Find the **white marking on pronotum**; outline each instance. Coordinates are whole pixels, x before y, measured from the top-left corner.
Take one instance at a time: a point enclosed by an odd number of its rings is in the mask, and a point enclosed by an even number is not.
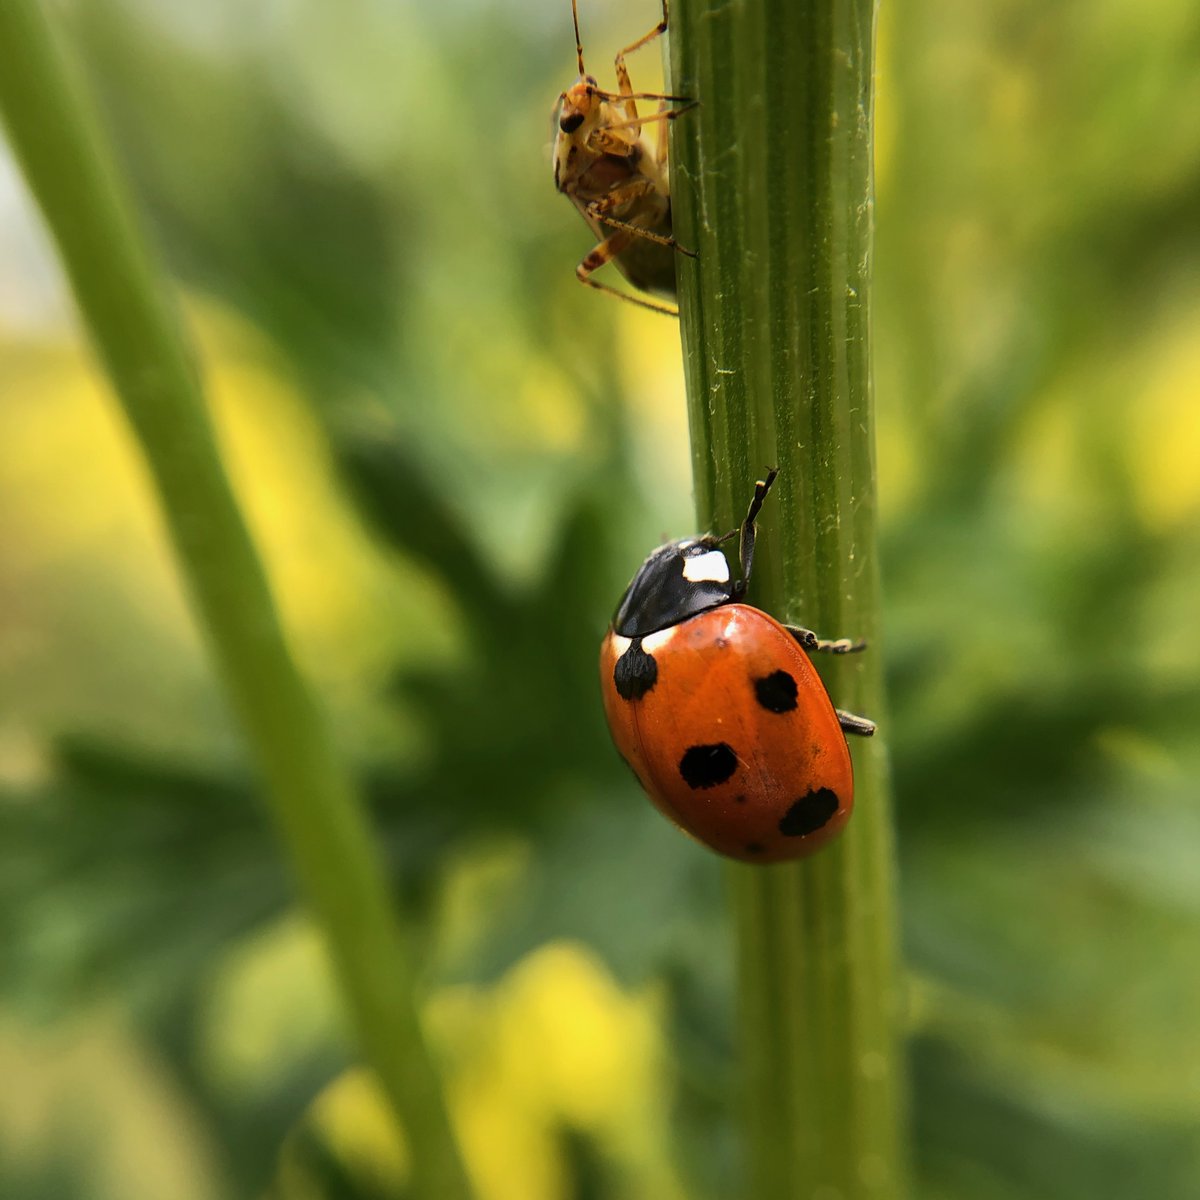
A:
[[[684,558],[683,569],[684,580],[695,583],[704,582],[728,582],[730,578],[729,565],[723,553],[715,549],[702,554]]]
[[[674,635],[677,627],[672,626],[643,637],[642,647],[646,653],[652,655],[666,645]]]
[[[614,632],[612,635],[612,641],[617,657],[621,657],[629,648],[632,643],[632,639],[619,635]]]

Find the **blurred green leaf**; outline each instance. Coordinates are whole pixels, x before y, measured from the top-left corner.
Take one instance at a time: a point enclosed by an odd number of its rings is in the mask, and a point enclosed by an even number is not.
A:
[[[1200,11],[1190,1],[1045,7],[1014,0],[987,8],[923,1],[882,13],[876,330],[887,654],[907,952],[913,967],[920,1194],[930,1200],[1194,1199],[1200,1088],[1196,1088],[1197,761],[1200,548],[1193,509],[1152,519],[1143,496],[1182,434],[1147,403],[1148,375],[1171,353],[1182,365],[1155,385],[1187,410],[1196,384],[1189,332],[1199,311]],[[585,293],[571,278],[588,234],[553,189],[545,148],[553,99],[574,74],[569,10],[328,6],[293,0],[272,11],[91,1],[65,6],[143,208],[185,287],[234,311],[271,343],[273,369],[313,406],[348,494],[383,553],[427,575],[457,657],[372,678],[383,724],[396,712],[415,734],[359,764],[395,875],[432,953],[440,898],[465,856],[515,845],[521,865],[462,953],[435,960],[446,979],[489,981],[550,937],[594,946],[623,982],[661,979],[675,1099],[673,1154],[697,1199],[732,1192],[730,991],[717,862],[660,822],[608,744],[594,679],[596,647],[615,599],[650,542],[687,507],[659,481],[677,425],[654,404],[653,333]],[[237,1093],[214,1085],[204,1029],[209,986],[230,951],[286,914],[289,896],[239,767],[152,752],[132,733],[49,725],[26,700],[22,645],[59,637],[32,579],[0,573],[6,705],[51,752],[38,783],[6,778],[0,798],[0,994],[10,1015],[50,1022],[100,1003],[117,1007],[179,1088],[232,1196],[259,1194],[275,1175],[277,1152],[346,1055],[323,1034]],[[4,1196],[98,1197],[90,1147],[51,1125],[55,1155],[0,1165]],[[580,14],[599,61],[655,15],[640,4]],[[579,431],[553,443],[515,395],[529,378],[578,416]],[[624,1186],[595,1164],[579,1174],[601,1196]],[[136,582],[106,589],[136,617]]]

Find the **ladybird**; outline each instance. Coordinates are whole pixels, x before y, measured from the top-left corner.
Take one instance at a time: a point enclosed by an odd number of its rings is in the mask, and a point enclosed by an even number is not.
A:
[[[773,470],[757,486],[740,531],[739,561],[741,578],[733,582],[722,544],[737,534],[700,536],[664,544],[647,557],[623,595],[601,648],[600,667],[605,712],[614,743],[657,808],[681,829],[719,853],[745,862],[770,863],[806,856],[833,839],[848,821],[853,805],[853,772],[845,734],[872,735],[874,722],[835,709],[808,655],[814,651],[846,653],[863,649],[864,642],[821,640],[813,632],[781,623],[769,614],[742,602],[751,578],[757,516],[778,471]]]

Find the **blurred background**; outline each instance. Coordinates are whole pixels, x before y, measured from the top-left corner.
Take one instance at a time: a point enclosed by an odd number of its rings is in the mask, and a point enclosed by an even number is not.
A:
[[[61,12],[201,349],[223,447],[298,652],[370,794],[398,889],[420,924],[432,1027],[481,1200],[714,1200],[734,1194],[732,996],[721,866],[655,815],[607,744],[593,657],[613,603],[649,546],[693,528],[678,340],[674,323],[587,292],[571,275],[590,237],[550,180],[551,106],[575,72],[569,3],[169,0],[67,0]],[[1192,0],[958,3],[885,4],[879,45],[876,374],[890,710],[884,717],[897,787],[917,1195],[934,1200],[1195,1200],[1200,1186],[1200,14]],[[318,942],[293,896],[174,572],[143,468],[77,327],[51,249],[8,156],[0,164],[0,1192],[17,1200],[377,1199],[402,1195],[406,1147],[352,1056]],[[588,66],[606,81],[613,52],[656,21],[649,0],[582,3]],[[654,51],[633,72],[639,87],[658,82]]]

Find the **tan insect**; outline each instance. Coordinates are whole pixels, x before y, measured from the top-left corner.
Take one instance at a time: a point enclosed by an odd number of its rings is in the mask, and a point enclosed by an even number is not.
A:
[[[626,293],[592,277],[608,261],[638,290],[675,299],[675,252],[695,256],[679,245],[673,237],[668,165],[667,123],[694,105],[681,97],[633,91],[624,58],[665,33],[668,25],[667,0],[662,0],[662,19],[652,30],[615,55],[618,92],[603,91],[594,77],[586,73],[579,31],[577,0],[572,1],[579,78],[560,96],[555,112],[554,178],[557,189],[571,200],[600,241],[575,268],[580,282],[656,311],[677,315],[677,307]],[[658,102],[655,113],[639,116],[638,100]]]

